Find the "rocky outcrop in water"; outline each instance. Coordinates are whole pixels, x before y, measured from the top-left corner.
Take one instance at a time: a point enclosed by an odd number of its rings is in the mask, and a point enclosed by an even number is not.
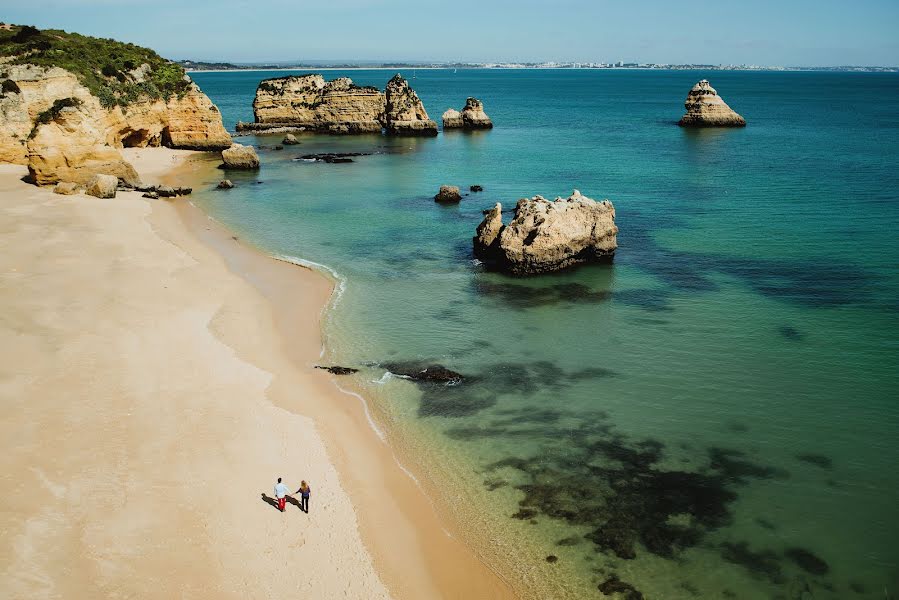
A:
[[[711,86],[707,80],[700,80],[689,92],[685,102],[686,112],[677,125],[687,127],[742,127],[746,125],[745,119],[730,108]]]
[[[384,130],[391,135],[437,135],[437,126],[429,118],[420,99],[399,74],[391,79],[384,92],[373,86],[359,86],[346,76],[328,82],[319,73],[300,76],[289,76],[263,80],[258,86],[253,105],[255,123],[237,123],[238,132],[282,132],[296,130],[338,134],[378,133]]]
[[[260,163],[257,153],[253,147],[235,143],[227,149],[222,151],[223,166],[225,169],[246,170],[259,169]]]
[[[223,125],[217,108],[193,83],[187,84],[183,93],[164,99],[137,98],[128,103],[105,106],[74,74],[59,67],[43,67],[24,64],[4,66],[5,79],[3,85],[4,92],[0,98],[0,161],[28,164],[31,181],[40,185],[54,184],[59,181],[70,181],[84,184],[96,173],[112,174],[129,183],[137,183],[137,174],[118,152],[121,147],[164,146],[189,149],[221,149],[230,145],[231,139]],[[135,86],[140,84],[140,69],[134,69]]]
[[[434,198],[435,201],[441,203],[456,203],[461,201],[461,194],[458,186],[442,185]]]
[[[617,247],[617,231],[614,206],[608,200],[594,201],[575,190],[569,198],[550,201],[540,196],[518,200],[512,220],[507,226],[502,223],[502,205],[497,203],[494,208],[485,212],[485,218],[478,227],[473,242],[475,255],[489,267],[518,275],[530,275],[560,270],[580,263],[611,260]]]
[[[393,135],[404,135],[437,136],[437,124],[430,119],[418,95],[401,75],[397,73],[388,83],[386,87],[386,105],[383,120],[384,127],[387,133]]]
[[[491,120],[484,111],[483,104],[481,101],[475,98],[469,97],[464,108],[459,112],[452,109],[447,110],[443,116],[443,125],[444,129],[460,128],[469,130],[484,129],[489,129],[493,128],[493,124]]]
[[[381,118],[385,108],[385,94],[373,87],[355,85],[350,78],[342,77],[328,82],[319,73],[310,75],[281,77],[263,80],[258,86],[253,105],[255,124],[264,129],[291,127],[313,131],[339,134],[380,132],[382,127]]]

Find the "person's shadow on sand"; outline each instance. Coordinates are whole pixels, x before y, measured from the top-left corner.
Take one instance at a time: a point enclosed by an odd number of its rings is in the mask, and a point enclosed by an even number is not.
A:
[[[264,493],[261,494],[261,499],[266,503],[278,510],[278,503],[276,499],[271,497]],[[293,505],[302,510],[301,506],[299,501],[291,496],[287,495],[286,498],[286,502]]]

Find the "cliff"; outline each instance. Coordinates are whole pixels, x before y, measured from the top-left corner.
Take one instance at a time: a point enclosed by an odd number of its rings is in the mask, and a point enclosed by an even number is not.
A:
[[[0,161],[27,164],[34,182],[43,185],[63,181],[85,183],[96,172],[115,174],[125,181],[136,180],[134,170],[121,157],[118,148],[162,145],[176,148],[210,150],[230,147],[231,139],[223,125],[219,111],[178,66],[162,59],[152,51],[128,44],[55,31],[42,32],[30,27],[14,27],[11,31],[0,31]]]
[[[383,129],[389,134],[437,135],[436,124],[430,120],[420,99],[399,74],[388,83],[385,93],[374,87],[356,86],[351,79],[344,77],[327,82],[320,73],[300,76],[289,76],[263,80],[258,86],[253,105],[255,123],[238,123],[237,131],[283,130],[287,128],[337,134],[378,133]]]
[[[679,122],[679,126],[694,127],[742,127],[746,125],[744,118],[731,109],[717,93],[707,80],[700,80],[689,92],[685,102],[686,113]]]
[[[458,128],[470,130],[483,129],[489,129],[493,128],[493,123],[484,110],[483,103],[479,100],[475,98],[469,97],[466,102],[465,106],[461,112],[451,109],[447,110],[443,115],[443,125],[444,129],[449,129]]]
[[[385,95],[376,88],[356,86],[351,79],[344,77],[326,82],[321,74],[282,77],[263,80],[258,86],[253,104],[255,123],[276,127],[293,126],[315,131],[333,133],[353,133],[380,132],[382,126],[380,120],[385,108]]]
[[[560,270],[584,262],[611,260],[617,247],[617,231],[614,206],[608,200],[594,201],[575,190],[569,198],[550,201],[540,196],[518,200],[513,218],[507,226],[502,223],[501,203],[485,213],[485,218],[478,227],[473,242],[475,255],[489,267],[519,275],[530,275]]]

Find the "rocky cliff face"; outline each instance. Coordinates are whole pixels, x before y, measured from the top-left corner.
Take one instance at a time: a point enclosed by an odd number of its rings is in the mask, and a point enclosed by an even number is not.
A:
[[[256,124],[278,127],[290,126],[301,127],[314,131],[333,133],[353,133],[380,132],[382,127],[381,120],[386,104],[385,95],[375,88],[356,86],[351,79],[345,77],[326,82],[321,74],[313,74],[302,76],[290,76],[264,80],[258,86],[253,106]]]
[[[383,118],[384,128],[388,134],[397,135],[422,135],[426,136],[437,135],[437,124],[430,119],[418,95],[401,75],[397,73],[388,83],[386,87],[386,108]]]
[[[685,102],[686,113],[679,122],[679,126],[696,127],[742,127],[746,125],[745,119],[730,108],[711,86],[707,80],[700,80],[689,92]]]
[[[122,159],[118,149],[124,147],[164,146],[192,149],[218,149],[230,147],[231,139],[223,125],[219,111],[197,86],[190,82],[185,92],[169,99],[139,100],[107,109],[72,73],[57,67],[39,67],[31,65],[12,65],[4,67],[6,77],[0,84],[4,90],[0,102],[0,161],[27,164],[33,180],[42,186],[64,180],[84,183],[96,172],[114,174],[125,180],[137,179],[133,169]]]
[[[484,111],[483,104],[481,101],[475,98],[469,97],[466,102],[465,108],[460,112],[451,109],[445,112],[443,116],[443,129],[460,128],[472,130],[479,129],[490,129],[494,126],[491,120]]]
[[[475,255],[490,267],[518,275],[530,275],[560,270],[583,262],[611,260],[617,247],[617,227],[614,222],[615,212],[613,205],[607,200],[597,202],[584,196],[576,189],[569,198],[550,201],[538,196],[518,201],[512,221],[507,225],[502,224],[501,203],[485,213],[485,219],[478,227],[473,242]]]

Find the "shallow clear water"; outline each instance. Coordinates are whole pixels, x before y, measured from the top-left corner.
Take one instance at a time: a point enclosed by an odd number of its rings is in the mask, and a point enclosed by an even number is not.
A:
[[[893,74],[715,72],[711,83],[750,124],[746,129],[689,131],[676,127],[684,97],[701,72],[427,71],[410,80],[434,119],[472,95],[482,99],[497,129],[473,134],[451,132],[432,139],[302,136],[300,146],[259,150],[264,165],[258,174],[228,173],[239,187],[222,193],[211,189],[223,173],[210,167],[194,200],[204,209],[264,249],[328,265],[347,283],[327,322],[328,361],[363,369],[352,381],[376,402],[396,437],[435,478],[479,546],[537,597],[603,597],[597,586],[616,574],[651,598],[894,598],[899,588],[899,480],[897,438],[899,431],[899,242],[899,77]],[[500,200],[509,209],[524,195],[567,196],[573,188],[615,204],[620,232],[616,263],[527,280],[483,272],[471,255],[471,238],[485,208]],[[259,79],[284,73],[194,73],[194,78],[220,108],[228,125],[252,118],[251,101]],[[384,375],[386,362],[438,362],[470,377],[458,387],[424,386]],[[325,151],[372,152],[349,165],[291,161],[297,155]],[[440,184],[485,186],[455,206],[439,206],[431,200]],[[358,84],[385,86],[391,71],[331,72],[325,76],[350,75]],[[273,147],[282,136],[242,138],[241,142]]]

